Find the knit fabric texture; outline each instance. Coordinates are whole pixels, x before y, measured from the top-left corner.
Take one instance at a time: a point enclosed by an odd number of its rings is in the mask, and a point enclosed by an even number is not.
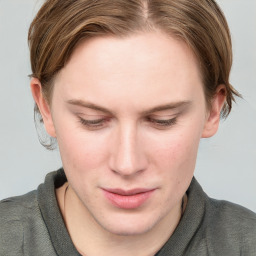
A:
[[[179,224],[174,232],[167,242],[156,255],[159,256],[203,256],[207,255],[212,256],[256,256],[256,214],[238,205],[233,204],[229,202],[216,200],[209,198],[198,183],[194,177],[187,192],[188,202],[185,211]],[[55,189],[63,185],[66,181],[66,177],[63,169],[47,174],[44,184],[39,185],[38,189],[25,195],[2,200],[0,203],[0,256],[65,256],[78,256],[80,255],[74,246],[69,235],[60,212],[55,194]]]

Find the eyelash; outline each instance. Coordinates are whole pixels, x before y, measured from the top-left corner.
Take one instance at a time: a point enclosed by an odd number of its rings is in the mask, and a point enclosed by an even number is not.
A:
[[[148,117],[147,120],[151,123],[152,123],[157,126],[161,128],[167,128],[172,126],[176,124],[177,120],[177,117],[170,119],[165,120],[167,119],[162,120],[164,119],[155,119]]]
[[[84,119],[80,117],[79,116],[79,120],[81,124],[89,128],[94,129],[98,129],[104,126],[104,123],[108,120],[103,118],[102,119],[88,120]]]
[[[111,119],[105,118],[98,119],[92,120],[87,120],[80,117],[79,116],[79,120],[82,125],[92,130],[96,130],[104,127],[105,123],[106,123]],[[159,119],[155,119],[148,117],[146,120],[154,125],[159,128],[162,129],[170,127],[176,124],[177,120],[177,117],[170,119],[165,120]]]

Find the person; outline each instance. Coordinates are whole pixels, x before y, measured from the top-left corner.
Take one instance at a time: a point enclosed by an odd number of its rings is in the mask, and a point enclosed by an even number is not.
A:
[[[228,202],[211,199],[204,192],[194,176],[197,152],[200,139],[213,136],[217,131],[221,115],[226,118],[232,107],[232,102],[239,93],[229,84],[229,76],[232,63],[231,39],[227,23],[223,14],[214,0],[92,0],[46,0],[31,24],[28,35],[31,60],[31,89],[35,102],[35,115],[38,126],[42,122],[50,138],[46,141],[39,139],[46,148],[53,148],[57,143],[64,168],[48,174],[43,184],[39,185],[38,189],[22,196],[9,198],[0,202],[0,255],[123,255],[191,255],[256,255],[256,214],[240,206]]]

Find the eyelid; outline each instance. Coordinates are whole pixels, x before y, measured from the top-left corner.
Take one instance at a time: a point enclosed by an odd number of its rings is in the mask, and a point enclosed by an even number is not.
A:
[[[92,120],[85,119],[80,116],[78,116],[78,120],[83,127],[89,130],[95,131],[93,130],[99,130],[105,127],[106,127],[107,123],[109,120],[109,118],[105,118],[91,119]]]
[[[158,115],[152,114],[154,115],[149,115],[148,118],[158,120],[169,120],[174,118],[178,116],[176,115]]]
[[[175,116],[175,117],[167,119],[157,119],[149,117],[147,118],[147,122],[148,121],[158,128],[162,129],[171,127],[172,126],[176,124],[177,122],[177,116]]]
[[[162,113],[164,114],[159,114],[153,113],[149,115],[148,114],[147,119],[148,119],[160,121],[170,120],[174,118],[177,118],[179,114],[178,113],[166,114]]]
[[[80,117],[84,117],[86,119],[87,117],[91,118],[92,116],[95,120],[96,119],[99,117],[101,117],[98,119],[106,117],[107,116],[101,113],[89,114],[82,112],[75,112],[75,116],[76,115]]]
[[[90,119],[92,120],[85,119],[80,117],[80,121],[84,123],[91,124],[97,124],[104,121],[104,118],[96,119]]]
[[[179,112],[176,108],[176,110],[165,110],[153,112],[148,114],[148,116],[164,117],[172,117],[178,115],[178,113],[182,112],[180,110]]]

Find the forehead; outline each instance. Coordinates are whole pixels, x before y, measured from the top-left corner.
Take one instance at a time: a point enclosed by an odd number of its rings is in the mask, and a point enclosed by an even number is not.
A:
[[[168,99],[169,101],[186,100],[181,98],[198,93],[197,89],[202,90],[202,86],[199,68],[195,57],[192,52],[185,43],[159,31],[136,34],[124,38],[114,37],[99,37],[90,39],[79,44],[73,53],[69,61],[66,65],[60,72],[56,80],[56,86],[64,90],[66,95],[79,98],[82,95],[87,98],[104,96],[105,101],[107,98],[111,101],[117,97],[131,99],[139,96],[144,97],[149,96],[148,100],[155,101],[154,95],[161,95],[162,100]]]
[[[185,69],[186,62],[189,66],[193,61],[196,68],[198,67],[196,58],[185,42],[158,30],[154,31],[136,33],[125,37],[109,36],[91,38],[87,40],[85,40],[77,46],[70,58],[68,65],[71,65],[83,61],[83,67],[87,69],[91,67],[91,71],[96,66],[103,69],[99,70],[100,71],[106,70],[109,74],[109,69],[113,67],[121,71],[131,71],[144,69],[148,68],[152,69],[157,66],[157,70],[161,70],[167,67],[169,68],[173,66],[182,65]],[[82,54],[84,58],[80,58]],[[158,65],[160,61],[162,65]],[[85,62],[85,57],[88,62]],[[184,63],[184,56],[186,60]],[[129,64],[133,64],[130,67]]]

